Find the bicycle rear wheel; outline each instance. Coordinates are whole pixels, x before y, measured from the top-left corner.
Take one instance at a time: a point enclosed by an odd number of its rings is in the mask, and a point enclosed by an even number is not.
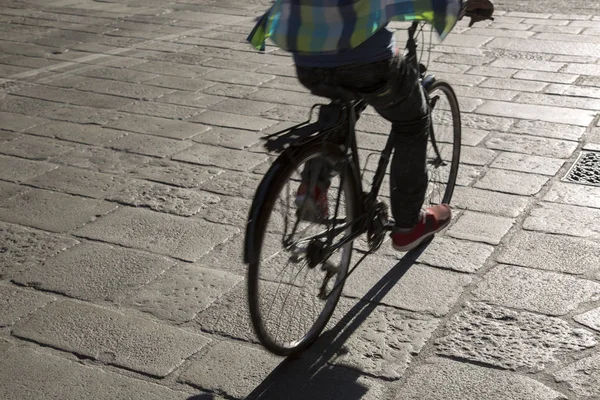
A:
[[[457,98],[453,89],[447,82],[438,79],[428,89],[431,112],[431,123],[427,153],[427,163],[429,182],[425,202],[425,206],[440,204],[450,204],[456,183],[459,167],[461,147],[461,123],[459,106]]]
[[[254,235],[254,260],[250,262],[247,281],[250,313],[254,329],[261,343],[270,351],[278,355],[287,356],[302,351],[316,340],[328,322],[340,297],[352,254],[352,242],[343,245],[323,263],[315,263],[331,244],[327,240],[337,243],[352,232],[359,208],[359,200],[354,173],[347,159],[335,145],[318,143],[298,149],[288,150],[282,154],[267,173],[257,192],[266,194],[262,200],[258,194],[252,207],[256,212],[256,227],[253,232],[247,231],[246,235]],[[297,191],[300,183],[307,181],[306,173],[302,178],[303,168],[312,168],[308,185],[310,194],[316,182],[315,164],[331,171],[331,184],[327,192],[328,218],[306,218],[308,207],[302,202],[298,202]],[[334,228],[339,232],[328,237],[324,232],[333,232]],[[308,161],[312,167],[305,167]]]

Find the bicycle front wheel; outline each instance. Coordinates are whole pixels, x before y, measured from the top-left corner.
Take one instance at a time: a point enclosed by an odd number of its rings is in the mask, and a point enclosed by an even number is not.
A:
[[[425,203],[426,206],[441,204],[450,204],[456,183],[459,167],[461,147],[461,121],[458,100],[452,87],[445,81],[437,80],[428,89],[431,112],[431,123],[427,153],[427,165],[429,181]]]
[[[265,194],[261,200],[257,195],[253,208],[256,212],[256,229],[246,234],[254,237],[254,260],[250,261],[248,273],[248,290],[250,314],[254,329],[261,343],[270,351],[278,355],[287,356],[300,352],[314,342],[327,324],[340,297],[352,254],[352,241],[345,243],[330,254],[332,247],[340,243],[354,231],[359,205],[355,174],[349,161],[336,146],[325,143],[317,143],[284,152],[267,173],[257,192]],[[311,196],[299,196],[299,188],[301,184],[307,185],[306,193],[314,193],[318,178],[329,181],[328,189],[321,186],[316,205],[305,200]]]

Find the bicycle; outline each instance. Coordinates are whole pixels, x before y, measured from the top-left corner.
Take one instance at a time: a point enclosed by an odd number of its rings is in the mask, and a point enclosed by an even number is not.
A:
[[[387,206],[378,198],[393,148],[393,134],[389,135],[375,171],[369,192],[363,191],[363,181],[372,153],[368,156],[361,174],[355,125],[367,105],[355,93],[339,87],[329,87],[331,104],[314,104],[307,121],[266,137],[265,149],[280,154],[265,175],[257,189],[249,214],[244,247],[244,261],[248,264],[247,289],[252,325],[262,345],[274,354],[285,356],[301,353],[317,339],[329,320],[339,300],[346,280],[367,256],[379,249],[393,225],[388,216]],[[432,123],[429,131],[428,152],[429,187],[426,201],[430,204],[450,203],[458,174],[461,143],[461,126],[458,100],[450,84],[427,74],[427,68],[418,60],[416,35],[423,32],[423,23],[414,21],[408,30],[409,35],[404,56],[418,69],[431,112]],[[334,201],[329,203],[329,216],[318,221],[302,218],[307,214],[303,204],[295,204],[295,190],[301,181],[301,166],[311,159],[327,163],[334,172],[329,192]],[[361,259],[349,270],[355,240],[366,234],[367,247]],[[317,121],[311,123],[313,112],[319,106]],[[317,183],[312,180],[308,185],[311,189]],[[273,246],[282,247],[274,252]],[[288,325],[282,330],[285,321]]]

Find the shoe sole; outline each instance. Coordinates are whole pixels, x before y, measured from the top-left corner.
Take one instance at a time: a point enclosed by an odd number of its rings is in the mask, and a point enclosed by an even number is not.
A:
[[[304,221],[316,223],[321,223],[328,218],[319,218],[320,213],[317,206],[316,202],[311,198],[307,198],[304,196],[296,196],[295,203],[298,208],[296,213],[297,217]],[[304,211],[300,216],[300,210]]]
[[[414,249],[420,245],[427,239],[443,230],[451,223],[450,219],[447,223],[436,230],[428,233],[417,240],[408,245],[404,246],[398,246],[394,244],[393,239],[392,242],[392,246],[394,250],[401,252],[407,252]]]

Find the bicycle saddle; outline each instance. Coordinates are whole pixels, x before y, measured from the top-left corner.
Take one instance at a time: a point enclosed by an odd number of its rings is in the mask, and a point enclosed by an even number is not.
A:
[[[315,95],[328,98],[333,100],[337,100],[346,103],[359,100],[361,99],[361,96],[357,93],[353,91],[339,86],[323,84],[320,84],[310,91]]]
[[[465,4],[464,15],[471,18],[469,25],[469,27],[473,26],[477,22],[488,20],[495,20],[492,16],[494,12],[494,6],[490,0],[468,0]]]

